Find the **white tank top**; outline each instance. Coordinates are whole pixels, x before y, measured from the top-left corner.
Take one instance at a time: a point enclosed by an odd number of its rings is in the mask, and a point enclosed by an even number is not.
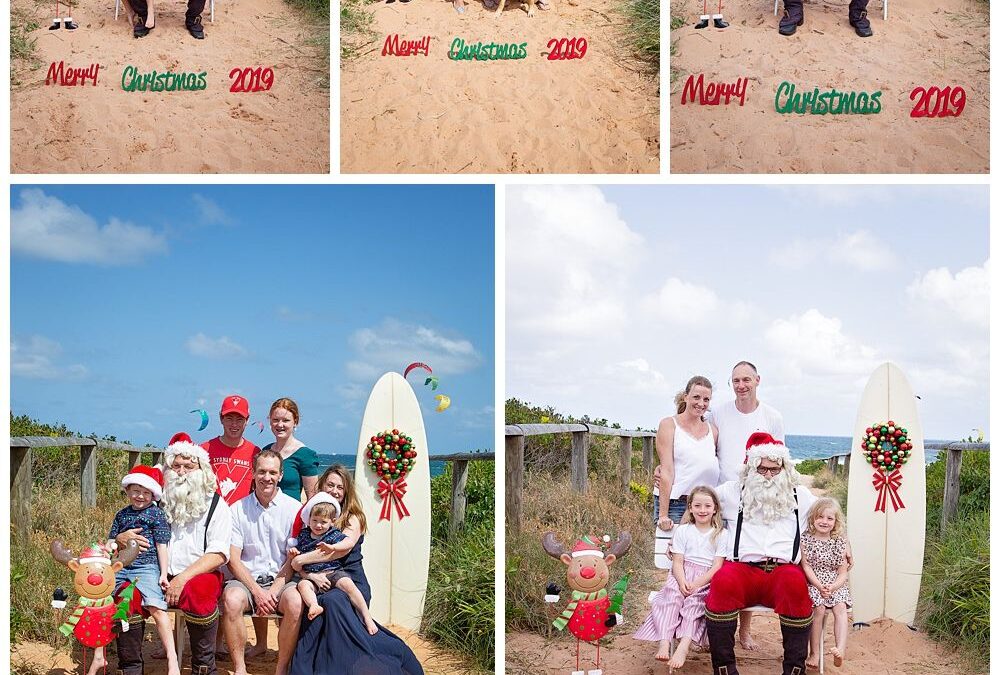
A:
[[[670,496],[672,500],[688,494],[693,487],[700,485],[706,485],[713,488],[718,484],[719,474],[719,463],[716,454],[715,441],[710,426],[704,437],[696,439],[681,427],[676,416],[674,418],[675,426],[673,447],[674,467],[674,480]]]

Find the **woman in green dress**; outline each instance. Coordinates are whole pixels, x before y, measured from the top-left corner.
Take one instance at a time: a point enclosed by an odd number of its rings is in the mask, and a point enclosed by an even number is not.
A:
[[[276,440],[263,448],[273,450],[279,453],[282,459],[282,479],[279,486],[284,493],[305,502],[316,493],[319,470],[319,460],[316,452],[294,437],[294,431],[299,422],[299,412],[297,404],[291,398],[280,398],[271,405],[269,416],[270,426]],[[305,490],[305,499],[301,498],[303,489]]]

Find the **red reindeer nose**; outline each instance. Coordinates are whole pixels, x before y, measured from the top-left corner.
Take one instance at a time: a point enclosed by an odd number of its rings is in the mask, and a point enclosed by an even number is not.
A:
[[[97,586],[103,584],[104,580],[103,575],[96,573],[92,573],[87,576],[87,583],[92,586]]]
[[[585,567],[580,570],[580,575],[585,579],[592,579],[596,574],[595,568]]]

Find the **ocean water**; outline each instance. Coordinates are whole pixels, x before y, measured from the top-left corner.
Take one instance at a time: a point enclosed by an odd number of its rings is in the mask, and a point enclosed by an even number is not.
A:
[[[852,439],[848,437],[826,436],[788,435],[785,440],[793,459],[799,461],[805,459],[824,459],[837,454],[846,454],[851,451]],[[937,458],[938,450],[925,450],[925,461],[929,464]],[[925,442],[931,442],[928,438]]]
[[[328,454],[319,454],[320,465],[323,469],[333,464],[341,464],[352,470],[355,468],[356,455],[336,454],[332,455]],[[433,478],[443,473],[447,462],[443,461],[430,460],[430,477]],[[417,460],[426,459],[418,455]]]

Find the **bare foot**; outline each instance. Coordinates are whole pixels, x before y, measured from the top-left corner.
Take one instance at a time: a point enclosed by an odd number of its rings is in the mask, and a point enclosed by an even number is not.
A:
[[[654,657],[658,661],[665,662],[670,659],[670,652],[669,641],[663,641],[664,643],[659,649]]]
[[[813,654],[805,661],[806,669],[818,669],[818,663],[819,659],[817,654]]]
[[[378,631],[377,625],[371,617],[364,620],[365,626],[367,630],[370,635],[375,635]]]
[[[753,639],[750,633],[748,632],[744,634],[743,631],[740,631],[739,640],[740,644],[745,650],[750,651],[756,651],[758,647],[757,643]]]
[[[252,646],[245,649],[245,658],[255,658],[263,655],[267,653],[267,648],[266,644],[256,644]]]
[[[670,670],[681,668],[684,664],[686,659],[688,648],[685,640],[682,640],[679,644],[673,655],[669,660],[668,665]]]
[[[308,619],[312,620],[324,612],[324,608],[317,604],[309,607],[307,614]]]
[[[843,665],[843,655],[841,651],[836,647],[831,647],[831,653],[834,658],[834,666],[839,667]]]

